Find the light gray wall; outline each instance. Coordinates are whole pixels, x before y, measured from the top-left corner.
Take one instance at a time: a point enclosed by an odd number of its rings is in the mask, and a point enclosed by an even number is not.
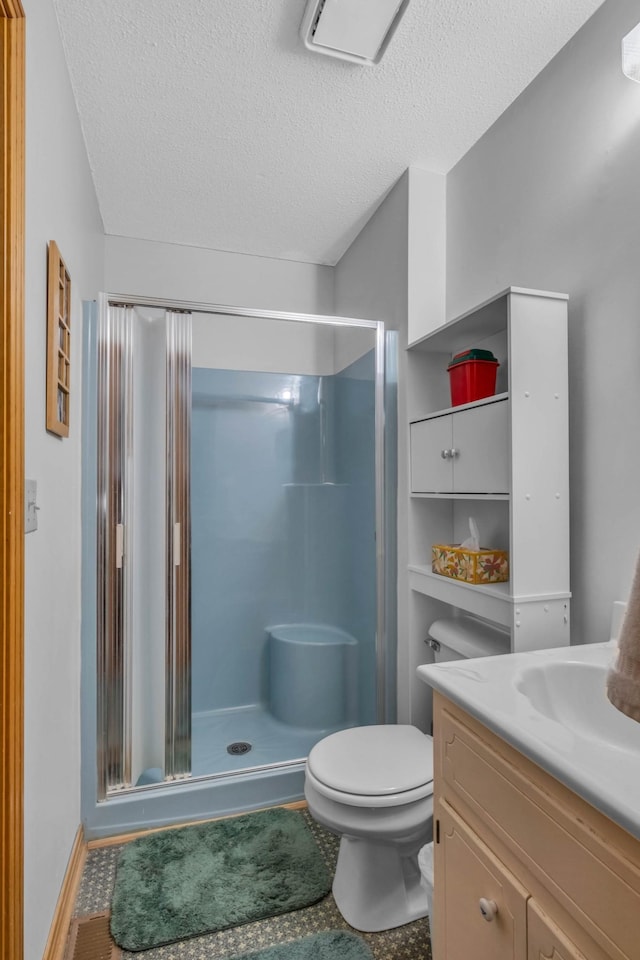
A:
[[[385,321],[386,329],[398,331],[398,381],[401,385],[405,380],[408,313],[409,176],[407,171],[383,201],[335,267],[335,307],[338,314]],[[404,710],[409,701],[404,695],[403,681],[407,671],[406,656],[407,616],[407,535],[407,460],[406,399],[404,391],[398,388],[398,477],[397,524],[398,538],[397,625],[398,647],[397,665],[398,687],[398,719],[404,720]]]
[[[404,346],[406,346],[407,309],[408,211],[408,173],[405,173],[382,202],[334,268],[334,298],[335,312],[340,315],[385,321],[390,330],[404,331]]]
[[[75,834],[80,822],[80,728],[79,703],[80,645],[80,477],[81,299],[94,297],[103,285],[103,231],[59,35],[52,0],[23,0],[27,21],[26,94],[26,252],[25,367],[26,371],[25,446],[26,476],[38,480],[39,529],[25,539],[25,960],[40,960]],[[62,440],[45,432],[46,263],[48,240],[57,241],[72,280],[71,410],[69,438]]]
[[[446,176],[436,174],[412,165],[408,170],[408,268],[407,273],[408,293],[407,316],[409,344],[419,340],[445,322],[446,278]]]
[[[446,182],[443,176],[411,165],[393,188],[335,267],[335,303],[337,312],[385,321],[387,330],[398,330],[397,461],[397,718],[399,722],[412,722],[412,692],[418,684],[420,698],[428,705],[428,690],[415,679],[414,656],[410,648],[408,569],[409,552],[407,343],[423,336],[445,320],[445,214]]]
[[[638,0],[609,0],[449,174],[447,184],[447,313],[450,318],[510,284],[567,292],[569,296],[571,538],[573,642],[607,640],[612,600],[626,598],[640,541],[640,441],[637,434],[640,397],[640,232],[638,228],[640,177],[640,86],[621,75],[621,39],[640,19]]]
[[[224,252],[197,247],[111,236],[105,237],[105,280],[107,292],[197,302],[297,312],[333,314],[333,268],[325,266]]]
[[[197,367],[315,375],[326,375],[335,373],[334,354],[334,331],[330,325],[259,318],[204,314],[195,312],[192,321],[192,351],[193,365]]]

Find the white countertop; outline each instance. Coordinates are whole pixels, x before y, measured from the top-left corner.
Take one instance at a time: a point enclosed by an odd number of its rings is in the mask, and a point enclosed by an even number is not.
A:
[[[619,746],[599,736],[597,728],[579,732],[537,711],[527,696],[516,687],[517,678],[526,667],[562,662],[609,667],[615,656],[615,643],[608,642],[420,666],[417,670],[419,678],[447,697],[618,824],[640,839],[640,725],[631,720],[631,743]],[[637,726],[637,751],[634,743]]]

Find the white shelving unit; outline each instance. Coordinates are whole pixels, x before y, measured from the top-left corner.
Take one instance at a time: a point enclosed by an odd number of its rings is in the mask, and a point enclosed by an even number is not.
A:
[[[425,686],[415,679],[416,665],[430,661],[431,654],[424,642],[431,621],[465,613],[487,619],[506,631],[512,652],[570,644],[568,429],[567,332],[567,295],[511,287],[409,346],[407,356],[407,393],[409,420],[409,600],[411,721],[428,729],[431,704],[425,703]],[[469,515],[477,519],[483,546],[509,550],[510,581],[491,585],[469,585],[431,573],[431,548],[434,543],[459,543],[467,537]],[[453,354],[471,348],[491,349],[499,361],[496,395],[477,402],[451,408],[448,365]]]

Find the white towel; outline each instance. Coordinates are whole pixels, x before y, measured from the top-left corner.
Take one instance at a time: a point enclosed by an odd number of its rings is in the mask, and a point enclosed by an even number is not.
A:
[[[612,704],[619,710],[640,723],[640,558],[639,558],[618,640],[618,651],[616,661],[607,678],[607,695]]]

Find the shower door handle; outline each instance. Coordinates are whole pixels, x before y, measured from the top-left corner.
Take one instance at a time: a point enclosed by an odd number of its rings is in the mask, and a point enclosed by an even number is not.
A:
[[[181,524],[178,522],[174,523],[173,538],[173,552],[174,566],[180,566],[181,538]]]
[[[124,552],[124,525],[120,523],[116,524],[115,533],[115,564],[117,569],[121,569],[123,566]]]

